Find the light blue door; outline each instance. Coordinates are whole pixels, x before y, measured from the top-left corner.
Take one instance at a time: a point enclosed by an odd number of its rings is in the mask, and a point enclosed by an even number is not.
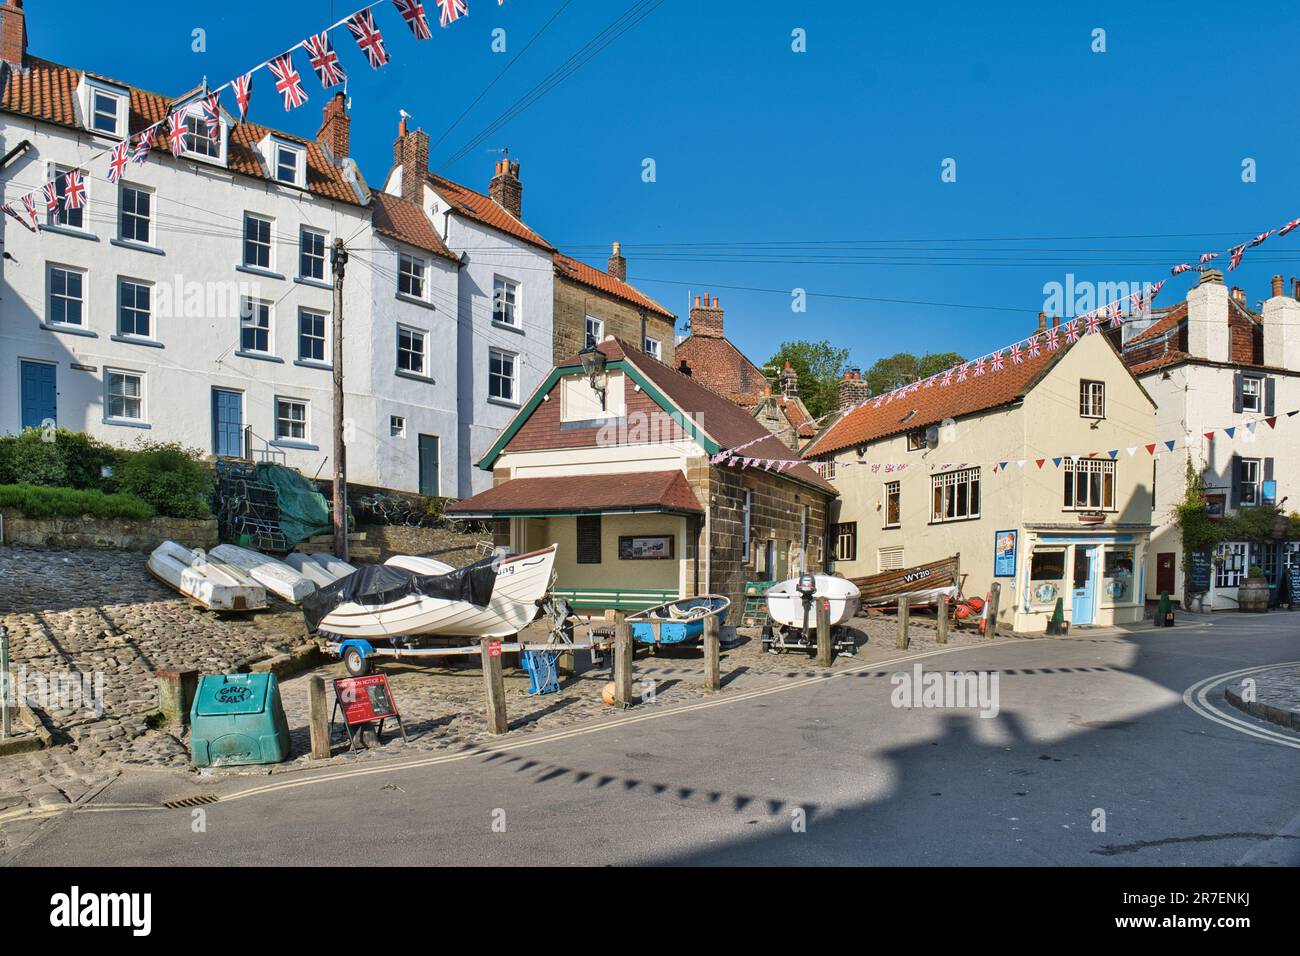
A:
[[[213,450],[218,457],[243,457],[243,421],[242,417],[243,395],[239,392],[214,388],[212,392]]]
[[[1074,576],[1071,622],[1074,626],[1090,624],[1094,621],[1096,600],[1095,571],[1096,546],[1075,545]]]
[[[41,362],[20,361],[20,408],[22,428],[39,427],[48,420],[57,422],[56,375],[56,368],[53,364]]]

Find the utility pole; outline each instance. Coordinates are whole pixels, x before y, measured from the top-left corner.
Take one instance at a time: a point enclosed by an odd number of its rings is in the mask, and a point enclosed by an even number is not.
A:
[[[334,300],[332,328],[333,334],[333,458],[334,468],[333,491],[334,554],[344,561],[348,560],[348,537],[346,491],[346,450],[344,442],[343,340],[343,285],[348,254],[341,238],[336,237],[331,252]]]

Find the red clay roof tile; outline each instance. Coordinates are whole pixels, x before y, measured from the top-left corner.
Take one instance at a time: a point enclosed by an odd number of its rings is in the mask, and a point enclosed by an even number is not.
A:
[[[615,509],[653,509],[674,513],[698,514],[704,512],[697,497],[680,470],[516,478],[499,484],[488,490],[448,506],[448,511],[457,513],[492,514],[598,513]]]
[[[373,197],[373,224],[376,232],[409,245],[447,258],[458,263],[460,259],[445,244],[421,208],[413,203],[382,192],[374,192]]]
[[[456,211],[484,224],[554,253],[554,247],[533,230],[507,212],[489,197],[433,173],[429,173],[427,179],[430,186],[452,205]]]
[[[643,308],[671,321],[675,322],[675,315],[628,283],[575,259],[557,251],[553,256],[556,274],[570,279]]]

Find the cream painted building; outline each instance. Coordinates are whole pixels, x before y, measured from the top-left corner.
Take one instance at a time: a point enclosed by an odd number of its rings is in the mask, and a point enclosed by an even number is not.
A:
[[[1067,619],[1076,625],[1130,622],[1143,617],[1143,579],[1151,528],[1151,458],[1144,446],[1153,440],[1155,405],[1103,335],[1086,335],[1070,346],[1062,328],[1041,331],[1042,353],[1017,362],[1005,351],[1001,372],[974,362],[943,386],[941,376],[920,382],[851,412],[827,428],[804,454],[817,461],[841,495],[827,541],[837,575],[859,578],[958,556],[965,595],[985,595],[995,580],[1002,586],[999,620],[1021,632],[1043,631],[1059,597]],[[1009,548],[995,560],[995,540]],[[1046,346],[1053,336],[1061,343],[1056,350]]]
[[[1284,294],[1283,276],[1274,276],[1270,295],[1259,312],[1250,310],[1244,290],[1226,288],[1219,270],[1207,270],[1182,302],[1155,316],[1154,322],[1124,343],[1124,359],[1157,403],[1154,520],[1156,526],[1147,558],[1147,597],[1154,599],[1164,590],[1181,603],[1215,610],[1236,609],[1238,584],[1253,564],[1259,566],[1276,590],[1288,564],[1300,562],[1298,542],[1225,542],[1206,557],[1210,575],[1189,590],[1181,534],[1173,511],[1185,495],[1187,462],[1202,476],[1212,513],[1230,515],[1244,509],[1281,503],[1285,512],[1300,509],[1300,445],[1296,412],[1300,407],[1300,283]]]

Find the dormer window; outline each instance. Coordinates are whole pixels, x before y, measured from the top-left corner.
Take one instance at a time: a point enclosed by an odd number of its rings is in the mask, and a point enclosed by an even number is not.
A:
[[[206,120],[201,114],[186,114],[185,123],[187,129],[186,144],[186,154],[220,161],[222,155],[220,134],[215,137],[210,133]]]
[[[125,136],[128,98],[126,90],[105,84],[84,75],[78,93],[79,105],[86,128],[96,133],[119,138]]]
[[[279,182],[296,186],[304,186],[303,170],[305,158],[305,154],[302,149],[277,142],[272,144],[272,170],[274,178]]]

